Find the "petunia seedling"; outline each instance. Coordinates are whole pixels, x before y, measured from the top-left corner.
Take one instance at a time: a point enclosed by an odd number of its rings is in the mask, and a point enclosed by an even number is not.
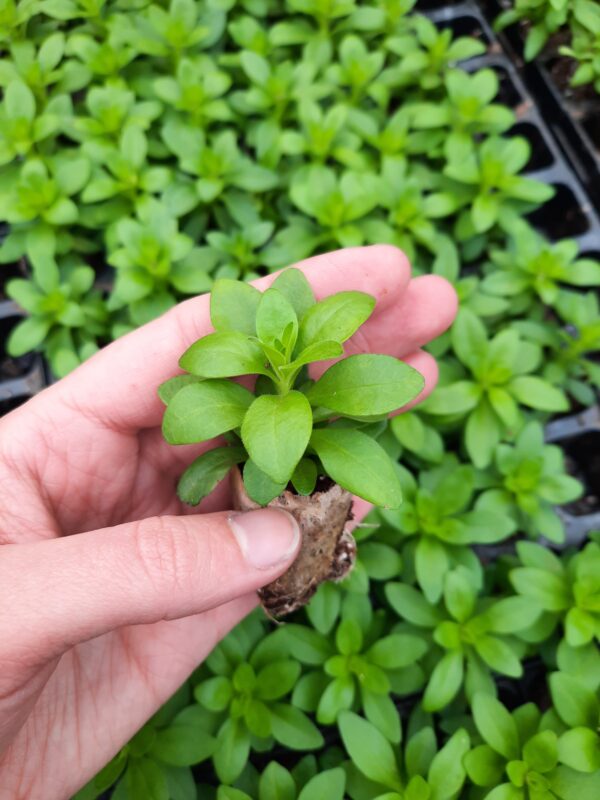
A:
[[[178,362],[185,373],[165,382],[158,391],[166,406],[162,431],[169,444],[179,445],[206,442],[223,435],[226,443],[207,450],[188,467],[178,482],[179,499],[195,506],[233,469],[234,502],[240,510],[272,505],[284,507],[296,516],[302,530],[305,546],[290,572],[263,591],[263,603],[274,613],[285,613],[307,601],[324,578],[342,578],[353,564],[355,547],[351,535],[344,531],[354,494],[378,506],[397,508],[403,498],[396,468],[377,438],[385,429],[389,413],[407,404],[421,392],[424,382],[419,372],[390,355],[358,354],[344,357],[344,344],[372,314],[376,299],[359,291],[343,291],[317,302],[305,277],[298,269],[287,269],[262,293],[248,284],[226,279],[217,280],[211,293],[210,312],[215,331],[192,344]],[[337,359],[315,380],[309,376],[310,364]],[[234,379],[242,376],[257,376],[252,389]]]

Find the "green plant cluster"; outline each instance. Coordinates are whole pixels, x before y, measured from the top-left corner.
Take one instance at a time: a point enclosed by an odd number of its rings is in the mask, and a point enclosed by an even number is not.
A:
[[[167,406],[162,427],[167,442],[177,445],[200,443],[224,434],[229,441],[200,455],[184,472],[178,484],[179,499],[196,506],[236,464],[243,470],[243,482],[249,498],[265,507],[291,484],[298,495],[312,495],[319,476],[328,476],[340,486],[376,506],[398,508],[402,500],[401,485],[392,460],[376,439],[386,430],[388,415],[416,398],[425,386],[421,373],[392,356],[363,353],[343,358],[343,345],[370,316],[375,306],[374,297],[359,291],[342,291],[317,302],[309,283],[302,271],[291,267],[281,273],[263,294],[251,285],[229,279],[217,279],[211,292],[210,315],[215,331],[190,345],[178,363],[186,372],[163,383],[158,392]],[[316,381],[308,378],[307,367],[315,362],[338,358]],[[228,379],[252,374],[259,376],[252,391]]]
[[[143,4],[135,0],[7,0],[0,11],[2,114],[0,129],[0,216],[11,228],[0,249],[1,263],[24,262],[28,276],[10,282],[6,290],[28,314],[9,341],[12,354],[43,349],[56,375],[64,374],[107,341],[150,319],[185,296],[210,290],[216,279],[248,279],[337,246],[384,243],[404,248],[418,273],[442,274],[457,288],[461,307],[456,325],[429,348],[440,362],[440,387],[421,407],[395,419],[378,441],[395,461],[405,504],[376,514],[357,530],[359,563],[343,584],[326,584],[291,624],[276,628],[256,614],[229,635],[183,688],[79,795],[79,800],[96,797],[115,783],[114,798],[125,800],[326,800],[595,800],[600,794],[598,609],[597,542],[554,556],[534,539],[562,543],[565,534],[555,505],[576,500],[584,488],[567,474],[560,449],[543,442],[543,425],[550,415],[593,404],[600,384],[598,294],[600,267],[569,241],[549,241],[527,223],[527,215],[552,196],[553,188],[524,176],[531,154],[527,141],[510,134],[515,114],[498,100],[499,79],[491,68],[465,72],[460,63],[486,50],[481,40],[455,36],[412,10],[412,0],[176,0]],[[510,692],[534,667],[544,676],[531,684],[532,695],[515,704]],[[492,562],[488,553],[518,537],[518,550]]]
[[[498,16],[495,25],[499,30],[518,22],[524,26],[525,38],[525,59],[531,61],[538,55],[553,35],[567,33],[568,43],[559,46],[558,52],[573,59],[575,63],[575,69],[571,79],[572,87],[588,85],[600,94],[600,9],[594,0],[514,0],[514,4]]]

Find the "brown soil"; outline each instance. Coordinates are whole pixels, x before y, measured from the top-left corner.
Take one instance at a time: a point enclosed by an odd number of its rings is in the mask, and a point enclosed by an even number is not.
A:
[[[289,614],[307,603],[321,583],[327,580],[340,581],[352,569],[356,554],[356,545],[351,533],[344,528],[351,517],[352,495],[327,478],[319,482],[315,492],[309,496],[298,495],[287,489],[270,503],[269,507],[280,508],[292,514],[299,525],[302,537],[302,545],[298,556],[288,571],[259,591],[262,604],[269,616],[280,617]],[[244,488],[240,472],[235,469],[232,478],[232,486],[234,506],[237,510],[247,511],[261,507],[249,498]]]

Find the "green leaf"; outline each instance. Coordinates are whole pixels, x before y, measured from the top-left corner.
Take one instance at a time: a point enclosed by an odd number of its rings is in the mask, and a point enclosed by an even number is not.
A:
[[[422,589],[428,601],[435,603],[440,599],[443,589],[445,576],[449,568],[450,564],[447,551],[443,543],[430,536],[421,536],[418,541],[415,553],[415,570],[418,583]]]
[[[586,727],[592,729],[596,729],[598,725],[599,711],[599,702],[594,692],[585,686],[576,678],[565,673],[558,672],[549,675],[549,685],[552,698],[556,710],[565,723],[573,727]]]
[[[424,386],[423,376],[416,370],[398,359],[385,355],[357,354],[344,359],[331,366],[308,391],[307,395],[312,405],[324,407],[348,416],[373,416],[388,413],[400,408],[413,399],[421,392]]]
[[[344,770],[340,767],[334,769],[326,770],[315,776],[306,784],[298,796],[298,800],[343,800],[346,782],[346,776]]]
[[[551,787],[554,794],[564,800],[596,800],[600,795],[600,773],[586,774],[577,772],[569,767],[565,766],[559,766],[551,775]]]
[[[157,731],[151,750],[152,754],[159,760],[173,766],[187,766],[198,763],[207,759],[213,754],[216,746],[216,740],[206,732],[192,725],[175,723],[164,729]]]
[[[463,760],[470,747],[469,734],[462,728],[456,731],[440,751],[434,757],[428,772],[428,783],[431,788],[431,800],[449,800],[457,796],[465,780],[466,774],[463,764]]]
[[[388,583],[385,587],[385,594],[391,606],[398,614],[409,622],[419,627],[434,628],[443,618],[438,610],[426,600],[424,596],[414,587],[400,583]]]
[[[262,296],[258,290],[248,284],[235,280],[222,278],[215,281],[211,291],[210,304],[210,312],[212,324],[217,332],[237,331],[252,337],[256,334],[256,315]]]
[[[149,758],[143,758],[131,759],[125,774],[125,782],[130,798],[147,798],[147,800],[169,800],[169,796],[166,777],[165,773],[157,763]]]
[[[317,479],[317,468],[315,462],[308,458],[302,458],[296,467],[291,477],[291,481],[297,493],[301,495],[308,496],[314,491]]]
[[[455,382],[449,386],[443,386],[436,389],[420,407],[425,413],[436,415],[443,415],[464,414],[475,408],[481,397],[481,388],[473,382],[464,380]]]
[[[157,392],[162,402],[166,405],[169,403],[178,391],[188,385],[200,382],[202,379],[192,375],[186,374],[184,375],[179,375],[167,380],[159,386]]]
[[[487,400],[483,400],[470,414],[465,429],[465,442],[467,450],[475,466],[481,469],[487,467],[491,462],[497,445],[501,438],[501,430],[497,418]]]
[[[283,492],[287,485],[287,481],[283,482],[278,482],[274,481],[267,475],[250,459],[245,462],[243,473],[243,477],[244,487],[250,499],[262,506],[266,506]]]
[[[494,636],[487,636],[483,635],[476,639],[475,644],[475,648],[478,654],[490,668],[496,671],[510,676],[516,678],[522,676],[522,668],[519,659],[510,645],[506,642]]]
[[[539,733],[534,736],[526,742],[523,748],[523,760],[535,771],[541,773],[546,773],[555,768],[558,761],[558,741],[555,731],[547,730]]]
[[[251,393],[238,384],[223,380],[211,380],[189,385],[180,390],[173,398],[165,411],[162,428],[165,439],[171,444],[188,444],[206,441],[240,426],[254,399]]]
[[[310,441],[320,459],[327,474],[342,487],[375,505],[397,509],[402,500],[401,486],[395,469],[387,454],[380,445],[364,433],[355,430],[341,429],[314,429]]]
[[[229,446],[215,448],[206,452],[196,459],[184,472],[179,480],[177,490],[178,497],[184,502],[190,505],[196,505],[213,491],[217,485],[229,472],[234,465],[242,462],[246,456],[244,448]]]
[[[46,319],[34,317],[30,317],[19,323],[10,333],[6,346],[8,354],[14,357],[18,357],[39,347],[44,342],[52,324]]]
[[[380,638],[367,652],[367,656],[371,662],[385,669],[392,670],[407,666],[419,660],[428,651],[428,646],[425,640],[416,635],[401,633],[396,633]]]
[[[290,654],[304,664],[315,666],[320,666],[333,654],[332,647],[327,638],[308,627],[300,625],[291,624],[287,624],[285,628],[285,640],[288,642]]]
[[[293,347],[297,338],[298,322],[295,310],[290,302],[276,289],[271,288],[265,291],[261,298],[256,315],[256,333],[261,342],[272,345],[278,342],[287,345],[289,340],[289,353]]]
[[[478,786],[488,787],[500,784],[503,775],[506,761],[488,745],[484,744],[476,747],[466,754],[464,761],[467,774],[473,783]]]
[[[314,724],[302,711],[290,705],[278,703],[271,706],[273,735],[278,742],[294,750],[311,750],[321,748],[324,743],[323,737]]]
[[[266,768],[260,777],[259,786],[259,792],[260,800],[296,800],[296,788],[294,780],[290,773],[286,769],[273,760]]]
[[[35,98],[31,90],[26,84],[19,80],[13,80],[7,86],[4,93],[4,104],[6,116],[11,120],[15,120],[24,119],[30,122],[35,118],[36,110]]]
[[[328,341],[317,342],[307,347],[300,352],[289,366],[294,369],[303,365],[315,362],[340,357],[343,353],[343,346],[338,342]]]
[[[375,299],[366,293],[354,291],[336,293],[328,297],[309,308],[304,315],[300,324],[297,348],[299,352],[311,344],[325,340],[332,340],[342,343],[352,336],[355,332],[370,316],[375,306]]]
[[[217,736],[217,748],[213,756],[213,761],[218,778],[224,783],[232,783],[237,779],[245,767],[250,752],[250,737],[241,720],[230,718],[224,722]]]
[[[472,703],[472,710],[475,723],[482,738],[498,753],[508,760],[514,760],[519,758],[520,752],[518,732],[514,719],[502,704],[493,696],[478,692],[474,697]]]
[[[424,710],[431,712],[440,710],[449,704],[454,698],[462,685],[464,669],[463,656],[461,652],[453,651],[446,653],[438,663],[433,671],[423,697],[422,704]]]
[[[391,745],[375,726],[351,712],[344,712],[339,716],[338,724],[345,748],[356,767],[369,779],[397,791],[401,791],[402,784],[393,749]]]
[[[280,273],[273,283],[271,288],[276,288],[279,292],[285,296],[295,309],[298,319],[301,320],[304,315],[316,302],[313,291],[307,279],[302,271],[294,268],[288,268]]]
[[[537,376],[523,375],[513,379],[507,387],[520,403],[527,406],[538,410],[554,412],[566,411],[569,407],[569,402],[563,391]]]
[[[245,415],[241,430],[242,441],[254,463],[275,482],[281,483],[289,481],[308,444],[312,429],[312,413],[309,402],[303,394],[297,391],[291,391],[284,395],[263,395],[255,399]]]
[[[600,769],[600,738],[596,732],[584,727],[577,727],[567,731],[559,738],[558,745],[559,758],[560,762],[580,772],[594,772]]]
[[[220,378],[231,377],[249,374],[268,374],[263,353],[258,343],[251,341],[243,334],[237,331],[211,333],[191,345],[180,358],[179,364],[181,368],[197,376],[209,378]]]
[[[366,718],[381,731],[388,740],[394,744],[399,744],[402,736],[400,718],[398,711],[391,697],[387,694],[378,694],[363,687],[362,692],[362,700],[363,708]]]
[[[571,601],[569,590],[565,580],[560,576],[544,570],[528,567],[513,569],[510,573],[510,579],[517,592],[530,598],[538,604],[540,608],[549,611],[561,611],[570,607]]]

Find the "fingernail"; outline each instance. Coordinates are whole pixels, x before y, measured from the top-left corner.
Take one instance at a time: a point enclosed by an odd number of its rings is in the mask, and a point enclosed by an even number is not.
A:
[[[244,513],[236,514],[229,517],[228,522],[241,550],[243,557],[250,566],[256,569],[269,569],[280,563],[288,560],[296,551],[300,537],[298,524],[292,515],[282,510],[265,508]]]

